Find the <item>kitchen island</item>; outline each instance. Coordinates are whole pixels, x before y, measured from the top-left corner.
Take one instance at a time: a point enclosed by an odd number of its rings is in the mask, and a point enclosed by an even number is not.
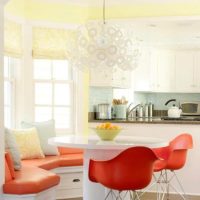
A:
[[[168,141],[172,139],[178,135],[182,133],[188,133],[192,135],[194,142],[194,147],[192,150],[188,151],[188,155],[187,160],[185,167],[177,172],[180,179],[187,194],[193,196],[189,199],[200,199],[200,172],[199,174],[200,166],[200,121],[188,121],[172,120],[172,121],[153,118],[153,121],[145,121],[130,120],[126,121],[118,120],[112,120],[109,122],[116,123],[124,130],[120,133],[123,135],[135,136],[150,137],[154,137],[163,139]],[[106,122],[101,120],[94,120],[89,122],[89,127],[92,128],[96,127],[99,123]],[[91,134],[95,134],[91,128],[89,131]]]

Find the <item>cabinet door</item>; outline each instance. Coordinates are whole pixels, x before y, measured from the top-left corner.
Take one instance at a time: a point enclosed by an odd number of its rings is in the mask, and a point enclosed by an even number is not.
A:
[[[194,52],[188,51],[184,51],[180,52],[176,52],[176,60],[175,64],[176,74],[176,91],[179,92],[194,92],[195,90],[195,77],[194,79],[195,67]]]
[[[128,71],[125,71],[119,68],[115,67],[113,70],[113,87],[120,88],[131,88],[131,76],[132,72]]]
[[[158,59],[157,72],[157,76],[156,91],[161,92],[174,92],[175,90],[175,56],[173,52],[169,51],[162,51],[158,53]]]
[[[195,91],[199,93],[200,91],[200,52],[198,51],[196,52],[195,53],[195,61],[194,76],[194,87]]]
[[[143,49],[142,53],[141,54],[141,58],[140,56],[138,67],[134,70],[133,75],[134,73],[134,90],[137,91],[150,91],[152,90],[151,79],[151,52],[149,50]]]
[[[95,86],[104,87],[108,87],[106,86],[110,87],[112,86],[113,78],[113,70],[110,68],[102,70],[101,70],[97,68],[95,69],[91,69],[90,72],[90,86]]]

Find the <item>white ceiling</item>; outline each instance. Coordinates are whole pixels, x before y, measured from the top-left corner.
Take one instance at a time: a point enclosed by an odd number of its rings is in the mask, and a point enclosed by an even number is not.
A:
[[[132,20],[123,20],[111,23],[116,23],[117,25],[125,30],[129,30],[129,35],[135,37],[139,38],[145,44],[163,46],[173,46],[176,48],[181,48],[184,46],[188,48],[200,48],[200,18],[196,17],[190,18],[184,17],[186,18],[171,18],[155,18]]]
[[[160,4],[177,3],[183,4],[184,3],[191,3],[189,4],[196,3],[200,3],[199,0],[106,0],[106,4],[109,5],[124,5],[129,4],[127,5],[134,4],[154,4],[152,3]],[[78,5],[85,6],[101,6],[103,1],[104,0],[42,0],[48,2],[66,3]]]

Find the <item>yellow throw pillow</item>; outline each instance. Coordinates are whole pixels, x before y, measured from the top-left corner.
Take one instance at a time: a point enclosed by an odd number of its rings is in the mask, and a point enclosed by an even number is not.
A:
[[[41,148],[40,143],[39,137],[36,128],[30,128],[28,129],[16,129],[12,130],[13,133],[15,137],[17,145],[18,145],[20,153],[21,159],[30,159],[39,158],[43,158],[45,157]]]

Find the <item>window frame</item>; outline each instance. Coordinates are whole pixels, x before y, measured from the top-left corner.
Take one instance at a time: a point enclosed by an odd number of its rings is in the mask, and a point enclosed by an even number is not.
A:
[[[10,127],[7,128],[14,128],[16,124],[15,118],[16,110],[16,77],[15,78],[16,69],[15,69],[19,64],[20,60],[18,61],[14,60],[18,58],[16,58],[11,56],[4,55],[4,70],[5,68],[5,59],[8,59],[8,68],[9,72],[8,77],[5,77],[5,72],[3,76],[4,80],[4,86],[6,81],[7,82],[9,83],[11,87],[10,91],[11,91],[10,95],[11,101],[10,100],[10,105],[5,103],[5,97],[4,100],[4,110],[6,107],[10,108],[11,112],[10,113],[11,119],[10,123]],[[6,121],[6,117],[3,124],[6,126],[5,121]],[[4,92],[4,97],[5,95],[5,90]],[[4,115],[5,116],[5,112]]]
[[[54,63],[55,59],[44,59],[42,60],[47,60],[51,62],[51,79],[38,79],[34,77],[35,73],[34,75],[35,66],[34,64],[35,60],[40,60],[36,58],[33,58],[33,117],[34,121],[36,120],[35,117],[35,111],[36,107],[46,107],[51,108],[52,112],[51,114],[51,118],[53,119],[55,115],[55,108],[70,108],[70,117],[71,119],[69,123],[70,123],[70,127],[69,129],[63,128],[56,128],[56,131],[57,135],[63,135],[71,133],[73,133],[75,129],[74,119],[75,119],[75,104],[74,100],[75,98],[75,94],[74,77],[74,70],[71,68],[69,60],[68,63],[68,74],[70,75],[70,79],[68,80],[58,80],[53,77],[53,73]],[[46,105],[48,104],[36,104],[35,99],[35,95],[36,93],[35,88],[35,84],[38,83],[50,83],[52,86],[52,97],[51,95],[52,100],[52,104]],[[70,88],[70,105],[55,105],[54,96],[55,98],[55,85],[57,84],[68,84]]]

